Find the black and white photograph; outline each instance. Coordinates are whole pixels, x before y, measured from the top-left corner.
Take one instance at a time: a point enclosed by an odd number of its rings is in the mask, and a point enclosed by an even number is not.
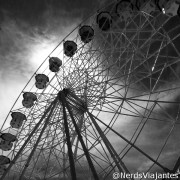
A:
[[[180,0],[32,0],[0,0],[0,180],[180,180]]]

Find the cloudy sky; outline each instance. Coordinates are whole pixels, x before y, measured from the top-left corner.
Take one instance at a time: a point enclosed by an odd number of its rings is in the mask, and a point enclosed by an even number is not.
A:
[[[62,39],[86,17],[91,13],[96,6],[97,8],[98,1],[96,0],[89,1],[77,0],[76,1],[56,0],[52,1],[48,0],[30,1],[16,0],[0,0],[0,85],[0,97],[1,101],[0,110],[1,108],[0,118],[2,122],[16,98],[23,88],[30,77],[47,56]]]
[[[101,5],[102,1],[96,0],[87,1],[83,0],[42,0],[34,1],[14,0],[0,0],[0,88],[0,125],[1,125],[17,97],[27,82],[34,72],[43,61],[58,43],[75,27],[86,17],[94,11]],[[155,121],[146,124],[144,130],[137,143],[141,148],[153,157],[156,158],[159,151],[172,127],[172,124],[166,124]],[[176,143],[179,139],[179,123],[173,130],[173,135],[171,135],[169,143],[159,161],[172,168],[178,156],[178,149],[180,146]],[[155,113],[150,115],[152,119],[164,120],[168,120],[168,114],[170,118],[179,120],[179,116],[177,116],[177,112],[179,112],[179,106],[175,104],[173,105],[164,105],[160,104],[163,108],[159,106],[154,110]],[[152,162],[139,155],[135,154],[139,159],[134,160],[135,153],[132,149],[125,160],[128,164],[130,169],[135,170],[137,166],[139,171],[147,170],[152,164]],[[125,123],[126,119],[123,119],[123,123],[120,123],[121,127],[117,126],[114,128],[125,136],[130,139],[137,126],[136,118],[134,118]],[[168,77],[170,73],[168,70],[163,76],[162,81],[165,81],[164,88],[169,86],[176,87],[180,85],[178,81]],[[179,92],[175,91],[173,95],[161,94],[163,98],[160,100],[170,100],[179,101]],[[110,134],[110,138],[112,135],[112,141],[116,147],[116,149],[123,149],[119,146],[119,142],[123,143],[121,139],[113,139],[114,133]],[[179,64],[175,63],[177,67],[173,67],[173,68],[179,78]],[[146,102],[140,106],[147,106]],[[147,95],[141,98],[148,99]],[[157,166],[155,166],[154,171],[158,169],[159,170]],[[146,84],[147,78],[142,83]],[[173,24],[169,24],[168,28]],[[127,105],[129,109],[131,108]]]

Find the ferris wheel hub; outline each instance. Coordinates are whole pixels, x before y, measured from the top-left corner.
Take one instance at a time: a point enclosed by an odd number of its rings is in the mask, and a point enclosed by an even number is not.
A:
[[[68,103],[72,108],[74,110],[79,113],[83,113],[87,111],[87,103],[83,100],[85,99],[82,99],[75,94],[75,92],[74,92],[70,89],[68,88],[64,88],[63,90],[59,92],[58,97],[59,97],[59,101],[62,102],[63,96],[64,96],[67,104]]]

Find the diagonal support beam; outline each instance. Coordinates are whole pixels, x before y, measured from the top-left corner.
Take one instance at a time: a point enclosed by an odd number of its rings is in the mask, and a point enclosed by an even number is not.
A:
[[[22,179],[27,169],[34,154],[38,145],[45,130],[46,129],[49,122],[51,116],[53,112],[56,105],[56,103],[54,103],[47,118],[46,119],[43,127],[35,144],[28,158],[23,170],[22,171],[21,176],[20,174],[19,180],[23,180]]]
[[[76,131],[80,142],[86,157],[90,168],[91,168],[92,173],[95,180],[99,180],[99,178],[96,171],[92,161],[90,157],[89,153],[86,147],[80,132],[77,125],[72,112],[70,107],[68,103],[65,98],[65,96],[63,92],[60,92],[61,96],[61,101],[64,101],[65,105],[66,106],[71,118]]]
[[[93,116],[90,112],[87,111],[87,112],[89,116],[92,121],[92,122],[96,128],[100,135],[110,154],[114,161],[120,173],[121,171],[122,173],[125,172],[126,174],[130,174],[130,173],[122,161],[113,147],[107,138],[104,134],[103,132],[95,120]],[[132,178],[130,179],[132,180]]]
[[[29,135],[25,142],[24,143],[21,147],[18,152],[14,158],[10,163],[10,164],[4,173],[1,177],[0,180],[3,180],[7,174],[9,171],[10,173],[10,170],[11,168],[18,158],[23,151],[26,146],[30,140],[33,135],[36,131],[46,116],[52,107],[57,101],[58,99],[56,98],[45,111],[41,118],[32,131]]]
[[[139,148],[134,144],[123,136],[117,132],[108,125],[106,124],[98,118],[92,114],[92,116],[100,122],[106,127],[116,134],[117,135],[126,142],[138,151],[145,156],[150,160],[156,164],[158,166],[164,170],[164,172],[171,172],[169,173],[173,172],[169,169],[165,167],[157,161],[152,158],[152,157],[147,154],[142,150]]]
[[[60,95],[61,95],[60,99],[62,103],[63,109],[64,125],[66,137],[68,150],[69,159],[71,174],[72,180],[76,180],[77,179],[76,177],[76,173],[74,161],[73,155],[71,142],[69,133],[69,129],[68,124],[66,111],[65,106],[65,99],[61,96],[63,96],[62,92]]]
[[[180,157],[179,157],[173,169],[173,173],[177,172],[178,168],[180,168]]]

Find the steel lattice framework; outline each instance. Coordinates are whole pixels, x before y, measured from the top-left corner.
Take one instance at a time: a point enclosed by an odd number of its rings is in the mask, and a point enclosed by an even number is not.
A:
[[[1,180],[14,178],[19,180],[26,179],[71,179],[75,180],[79,178],[100,179],[111,179],[114,172],[128,173],[138,171],[143,165],[145,172],[157,172],[175,173],[178,169],[180,164],[178,152],[179,144],[179,137],[175,136],[179,130],[179,108],[178,91],[180,90],[178,68],[180,60],[179,35],[180,26],[174,21],[180,21],[178,16],[171,17],[157,9],[151,14],[135,9],[131,13],[128,19],[122,21],[116,14],[117,1],[115,1],[100,10],[84,21],[67,36],[51,53],[34,74],[25,87],[14,104],[1,129],[1,133],[13,133],[17,138],[11,150],[7,151],[0,150],[1,154],[10,158],[10,163],[0,179]],[[112,18],[111,26],[109,30],[102,31],[97,24],[97,15],[101,12],[108,12]],[[20,129],[15,129],[10,126],[11,112],[22,112],[27,118]],[[79,28],[88,24],[94,29],[93,39],[87,43],[83,43],[78,32]],[[38,99],[31,108],[24,108],[21,103],[23,92],[32,92]],[[47,87],[43,89],[36,89],[34,78],[39,73],[45,74],[50,78]],[[77,44],[76,52],[72,57],[65,56],[63,45],[66,40],[71,40]],[[57,57],[63,61],[58,72],[52,72],[49,68],[49,57]],[[168,154],[171,145],[176,142],[172,155]],[[142,139],[147,137],[148,140],[157,140],[149,144]],[[167,111],[167,107],[174,107],[173,114]],[[164,157],[173,160],[167,162]]]

